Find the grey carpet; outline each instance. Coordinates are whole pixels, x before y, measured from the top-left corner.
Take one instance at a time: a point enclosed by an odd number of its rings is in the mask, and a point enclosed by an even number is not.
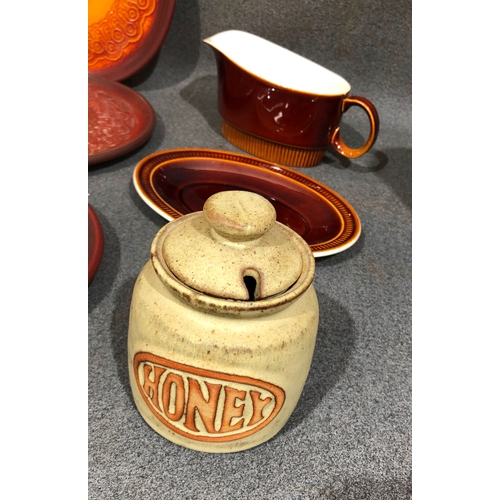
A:
[[[324,0],[312,1],[285,0],[241,1],[178,0],[170,31],[158,55],[144,69],[125,83],[146,97],[156,111],[158,124],[151,139],[135,152],[105,164],[89,168],[89,201],[102,221],[106,243],[102,263],[88,291],[89,305],[89,499],[340,499],[411,499],[411,207],[412,152],[411,133],[411,1]],[[372,150],[362,158],[348,162],[329,150],[320,166],[300,171],[325,184],[350,201],[362,221],[362,234],[355,246],[340,254],[318,259],[314,283],[320,303],[320,322],[314,359],[301,399],[286,426],[270,441],[248,451],[226,455],[206,454],[178,447],[156,434],[142,419],[132,402],[127,370],[127,342],[128,314],[134,281],[149,257],[150,242],[166,221],[147,207],[134,190],[131,176],[138,161],[153,152],[172,148],[193,147],[239,151],[222,137],[216,99],[216,70],[213,52],[201,39],[231,28],[252,32],[302,55],[344,76],[352,85],[352,94],[368,97],[378,109],[381,125],[378,141]],[[363,114],[353,110],[342,119],[345,142],[358,143],[367,129]]]

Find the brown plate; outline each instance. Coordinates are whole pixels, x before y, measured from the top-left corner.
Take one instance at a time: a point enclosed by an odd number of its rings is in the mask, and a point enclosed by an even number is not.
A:
[[[102,258],[104,247],[104,237],[102,227],[98,217],[89,203],[88,208],[88,284],[90,285],[94,278],[100,264]]]
[[[89,75],[88,80],[88,164],[91,165],[110,160],[125,154],[137,148],[149,139],[153,133],[156,122],[155,113],[149,102],[142,96],[125,85],[94,76]]]
[[[298,172],[257,158],[223,151],[200,149],[178,149],[155,153],[143,159],[135,168],[133,182],[136,190],[145,203],[161,216],[170,221],[188,213],[202,210],[204,202],[214,193],[227,190],[244,190],[257,193],[268,199],[276,209],[278,221],[295,230],[310,246],[316,258],[341,252],[352,246],[360,236],[361,223],[354,209],[340,196],[329,188]]]
[[[130,77],[147,64],[159,49],[163,42],[170,27],[174,12],[175,0],[88,0],[88,71],[92,74],[116,81],[122,81]]]

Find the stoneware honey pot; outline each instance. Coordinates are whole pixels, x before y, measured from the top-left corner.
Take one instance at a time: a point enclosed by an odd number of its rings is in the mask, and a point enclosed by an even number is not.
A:
[[[258,36],[238,30],[230,30],[213,35],[203,41],[214,49],[218,74],[218,107],[222,120],[222,132],[228,141],[245,151],[270,161],[294,167],[309,167],[320,163],[328,147],[332,146],[337,153],[349,158],[356,158],[366,153],[376,141],[379,128],[379,118],[375,106],[365,97],[350,95],[351,85],[341,76],[303,57]],[[341,139],[340,124],[342,116],[351,106],[360,107],[367,115],[370,127],[369,136],[360,148],[351,148]]]
[[[136,280],[131,303],[128,339],[128,366],[134,401],[144,420],[159,434],[178,445],[197,450],[218,453],[235,452],[256,446],[270,439],[283,427],[297,404],[310,369],[317,333],[319,312],[316,294],[312,284],[316,262],[309,246],[297,233],[277,221],[274,206],[262,196],[244,191],[225,191],[213,195],[205,203],[202,211],[183,216],[161,228],[152,242],[151,256]]]

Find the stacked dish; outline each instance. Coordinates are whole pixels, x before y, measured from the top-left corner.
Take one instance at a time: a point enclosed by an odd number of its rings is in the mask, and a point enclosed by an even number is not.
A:
[[[130,88],[120,83],[138,72],[152,59],[159,49],[169,29],[174,12],[175,0],[144,0],[140,2],[129,0],[88,0],[88,70],[89,74],[88,93],[89,106],[88,163],[92,165],[119,157],[137,148],[149,139],[153,133],[156,122],[154,110],[145,98]]]
[[[132,151],[146,142],[152,136],[156,123],[155,112],[147,99],[121,82],[135,74],[145,66],[158,51],[169,29],[174,12],[175,0],[144,0],[140,2],[129,0],[88,0],[88,166],[93,165],[114,159]],[[104,251],[104,237],[101,224],[95,212],[89,204],[89,219],[88,232],[89,286],[97,271]]]

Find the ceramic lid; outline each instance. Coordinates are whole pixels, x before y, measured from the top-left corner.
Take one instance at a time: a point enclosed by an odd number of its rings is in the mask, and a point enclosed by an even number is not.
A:
[[[243,191],[225,191],[214,194],[204,204],[203,211],[185,219],[185,223],[179,225],[171,230],[165,240],[162,251],[165,262],[173,274],[186,285],[203,293],[222,298],[253,301],[274,296],[289,289],[300,277],[303,267],[301,252],[289,234],[290,229],[276,221],[276,213],[272,204],[260,195]]]

